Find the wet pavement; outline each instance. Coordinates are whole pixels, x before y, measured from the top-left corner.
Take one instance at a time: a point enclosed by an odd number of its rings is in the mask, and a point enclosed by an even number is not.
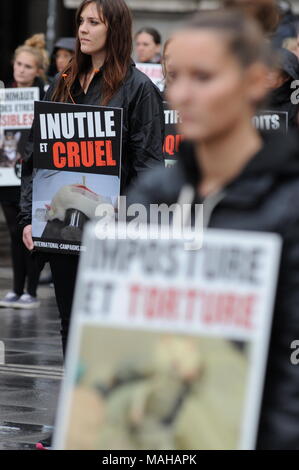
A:
[[[41,308],[32,310],[21,310],[5,308],[0,308],[0,339],[4,344],[4,365],[0,353],[0,450],[34,449],[37,441],[48,436],[52,430],[63,370],[62,363],[62,351],[59,332],[60,324],[56,307],[53,288],[41,286],[37,292],[41,300]],[[12,274],[8,255],[8,238],[0,217],[0,298],[11,289],[11,282]]]

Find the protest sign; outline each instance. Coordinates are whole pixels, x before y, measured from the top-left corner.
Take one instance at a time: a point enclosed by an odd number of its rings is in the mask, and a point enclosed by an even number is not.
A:
[[[164,102],[165,132],[165,137],[163,149],[163,153],[166,167],[171,167],[177,162],[180,145],[184,137],[177,128],[177,125],[180,121],[179,111],[173,110],[167,102]],[[258,115],[254,116],[252,121],[256,129],[263,131],[279,131],[285,134],[288,132],[288,112],[261,111]]]
[[[0,89],[0,187],[11,186],[19,186],[21,179],[21,162],[25,147],[33,120],[34,114],[34,101],[39,100],[39,89],[35,87],[31,88],[4,88]]]
[[[136,63],[136,68],[138,69],[150,78],[154,84],[158,87],[161,92],[164,90],[164,78],[162,66],[161,64],[141,63]]]
[[[165,138],[163,148],[163,153],[166,167],[170,167],[174,165],[177,161],[179,151],[179,147],[183,139],[183,135],[178,131],[177,126],[180,120],[179,114],[177,110],[173,110],[167,102],[163,102],[164,107],[165,129]]]
[[[32,232],[34,244],[37,249],[44,251],[68,253],[77,253],[84,249],[81,244],[82,230],[86,221],[93,218],[99,205],[106,203],[115,206],[120,191],[121,146],[122,138],[122,110],[117,108],[110,108],[91,106],[44,102],[37,102],[35,106],[34,149],[34,168],[32,218]]]
[[[288,112],[281,112],[261,110],[257,115],[253,117],[253,123],[256,129],[263,131],[279,131],[287,135],[288,129]]]
[[[55,429],[55,449],[142,449],[155,450],[206,449],[253,449],[256,439],[280,253],[280,238],[274,234],[209,229],[205,232],[203,247],[196,251],[184,250],[184,242],[181,238],[153,240],[116,237],[112,229],[105,240],[99,238],[96,224],[88,224],[84,243],[89,247],[81,258],[67,355],[65,380],[60,398]]]

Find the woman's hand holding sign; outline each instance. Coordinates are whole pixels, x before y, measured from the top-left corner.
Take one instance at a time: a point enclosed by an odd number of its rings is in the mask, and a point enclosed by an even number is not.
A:
[[[34,246],[32,238],[32,225],[28,225],[24,228],[23,233],[23,242],[28,250],[31,251],[34,249]]]

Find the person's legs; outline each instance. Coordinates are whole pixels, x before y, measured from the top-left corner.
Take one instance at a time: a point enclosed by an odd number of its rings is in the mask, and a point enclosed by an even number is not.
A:
[[[26,257],[27,277],[27,291],[29,295],[33,297],[37,297],[37,288],[41,271],[39,266],[38,265],[38,261],[35,253],[31,254],[27,249]],[[26,251],[26,246],[25,249]]]
[[[65,356],[69,328],[72,306],[74,294],[76,277],[78,268],[79,257],[75,255],[49,254],[48,257],[52,273],[56,299],[61,321],[61,332],[63,352]]]
[[[25,282],[26,274],[26,257],[25,248],[23,244],[22,237],[22,232],[21,227],[18,226],[17,221],[17,215],[19,211],[18,203],[2,203],[2,207],[4,214],[8,227],[10,233],[11,241],[11,250],[13,273],[13,289],[15,293],[19,296],[23,295]]]

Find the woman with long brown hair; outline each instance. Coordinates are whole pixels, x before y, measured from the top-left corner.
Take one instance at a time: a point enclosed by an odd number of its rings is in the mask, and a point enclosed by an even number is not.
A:
[[[145,171],[159,164],[163,165],[163,157],[162,150],[164,121],[162,99],[158,90],[146,76],[136,69],[131,59],[132,45],[132,23],[131,14],[124,0],[84,0],[76,13],[77,36],[76,49],[74,57],[63,72],[57,76],[46,94],[45,100],[59,102],[108,106],[122,108],[124,117],[122,137],[121,194],[125,193],[127,187]],[[62,344],[65,352],[78,262],[78,255],[51,254],[47,255],[37,254],[42,263],[49,260],[53,277],[55,293],[62,324]],[[28,249],[33,250],[31,226],[32,190],[32,152],[28,147],[28,156],[23,168],[20,223],[24,226],[23,239]]]

